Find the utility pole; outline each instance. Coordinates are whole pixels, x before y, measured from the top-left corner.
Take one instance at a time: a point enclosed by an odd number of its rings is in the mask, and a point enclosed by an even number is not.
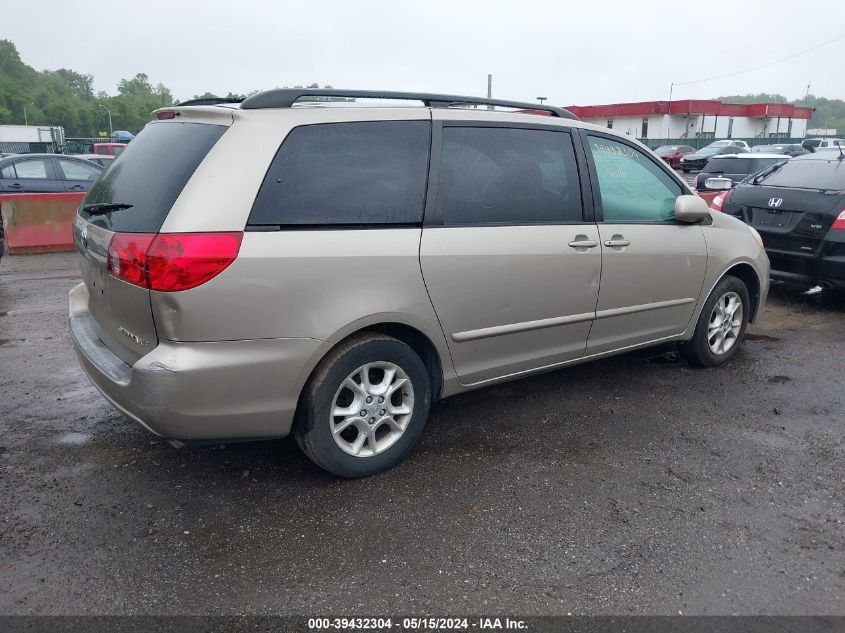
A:
[[[111,113],[110,108],[106,106],[101,104],[97,104],[98,106],[99,107],[106,110],[108,114],[109,128],[110,137],[113,137],[113,131]]]
[[[667,127],[666,138],[668,142],[670,136],[671,128],[671,107],[674,84],[673,81],[670,85],[669,98],[667,104]]]
[[[23,109],[25,121],[25,125],[28,126],[28,121],[26,109],[26,104],[24,104]]]
[[[487,79],[487,97],[488,99],[492,99],[492,74],[488,74]],[[493,107],[492,105],[488,105],[487,109],[492,111]]]

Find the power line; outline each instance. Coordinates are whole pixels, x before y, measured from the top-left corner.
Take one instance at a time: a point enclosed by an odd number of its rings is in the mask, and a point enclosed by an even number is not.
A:
[[[681,82],[673,82],[674,86],[688,85],[701,83],[728,78],[769,67],[794,58],[808,53],[828,45],[845,38],[845,34],[842,34],[837,37],[830,40],[807,49],[765,64],[728,74],[697,80]]]

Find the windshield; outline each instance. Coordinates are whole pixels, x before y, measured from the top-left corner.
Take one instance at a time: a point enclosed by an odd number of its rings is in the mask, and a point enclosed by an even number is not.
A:
[[[658,153],[664,153],[673,152],[678,150],[678,146],[664,145],[666,146],[661,146],[656,149],[655,152]]]
[[[723,149],[723,146],[709,146],[696,151],[696,153],[700,155],[708,156],[713,155],[717,153]]]
[[[158,233],[173,204],[200,163],[228,127],[219,125],[191,123],[154,123],[146,126],[113,162],[91,189],[84,201],[80,216],[114,231]],[[108,214],[96,213],[93,216],[83,209],[86,205],[132,205],[116,207]]]
[[[793,159],[778,170],[760,180],[760,184],[777,187],[790,187],[829,190],[845,190],[845,159],[841,160],[836,159],[828,160],[809,160]]]
[[[812,139],[810,140],[806,140],[802,142],[802,146],[807,147],[819,147],[821,143],[821,139]]]
[[[788,147],[784,145],[760,145],[752,148],[752,152],[774,153],[778,153],[786,149]]]

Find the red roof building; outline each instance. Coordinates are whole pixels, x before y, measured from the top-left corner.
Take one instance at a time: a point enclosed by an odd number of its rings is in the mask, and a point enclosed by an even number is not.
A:
[[[724,103],[718,100],[675,100],[581,106],[566,106],[567,110],[587,121],[615,129],[640,139],[729,138],[799,138],[805,136],[808,121],[812,116],[813,108],[801,107],[790,104],[736,104]]]

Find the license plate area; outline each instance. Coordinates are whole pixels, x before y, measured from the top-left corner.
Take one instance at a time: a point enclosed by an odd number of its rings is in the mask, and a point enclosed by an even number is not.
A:
[[[801,214],[787,211],[779,212],[773,212],[766,209],[752,209],[752,213],[751,224],[756,228],[760,228],[783,232],[791,230],[800,219]]]

